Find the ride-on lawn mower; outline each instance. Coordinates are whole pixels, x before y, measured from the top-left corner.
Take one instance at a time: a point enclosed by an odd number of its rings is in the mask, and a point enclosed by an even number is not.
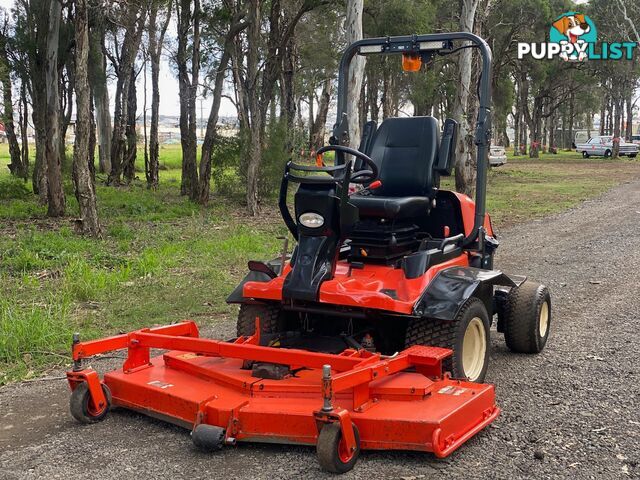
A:
[[[490,143],[490,91],[491,53],[485,41],[467,32],[361,40],[348,47],[341,60],[339,76],[338,119],[329,145],[318,150],[315,164],[287,163],[282,183],[279,204],[285,223],[298,243],[289,257],[286,246],[278,259],[268,262],[249,261],[249,273],[227,300],[240,305],[236,339],[229,341],[202,340],[194,323],[186,322],[81,343],[75,336],[73,348],[74,369],[67,375],[72,390],[71,413],[79,422],[92,423],[103,419],[112,405],[135,410],[189,428],[195,445],[208,451],[241,441],[316,445],[320,466],[334,473],[352,469],[362,449],[399,449],[432,452],[438,457],[446,457],[499,416],[492,385],[483,384],[489,357],[489,328],[496,313],[498,331],[504,333],[507,345],[513,352],[538,353],[547,341],[551,316],[547,287],[493,269],[493,254],[498,245],[485,206],[488,147]],[[463,194],[438,189],[440,176],[451,174],[458,127],[454,120],[445,120],[441,133],[434,117],[386,118],[378,128],[373,121],[365,125],[359,150],[343,146],[349,141],[346,111],[347,79],[350,63],[354,55],[402,54],[404,70],[417,71],[422,63],[467,47],[479,48],[482,60],[475,142],[477,149],[476,203]],[[127,348],[129,353],[123,367],[99,377],[93,369],[82,367],[82,359],[104,352]],[[298,184],[293,216],[286,203],[289,183]],[[334,152],[332,166],[323,163],[326,152]],[[163,354],[150,359],[150,349],[168,350]]]

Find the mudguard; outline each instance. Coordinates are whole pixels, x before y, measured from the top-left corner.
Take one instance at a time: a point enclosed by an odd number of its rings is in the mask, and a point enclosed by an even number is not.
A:
[[[470,297],[475,296],[483,300],[490,318],[493,314],[493,286],[515,287],[526,281],[526,277],[516,276],[509,276],[497,270],[487,270],[470,267],[453,267],[440,272],[427,287],[422,296],[414,306],[414,314],[423,317],[449,321],[455,319],[460,309]]]
[[[248,274],[243,279],[239,284],[227,298],[225,303],[234,304],[244,303],[248,300],[243,295],[243,287],[248,282],[268,282],[273,278],[266,273],[250,270]],[[278,258],[264,263],[276,272],[280,272],[281,259]]]

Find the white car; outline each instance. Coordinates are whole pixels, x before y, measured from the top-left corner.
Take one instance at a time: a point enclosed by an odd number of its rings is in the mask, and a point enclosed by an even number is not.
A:
[[[640,145],[640,135],[632,135],[631,138],[631,143],[638,145]]]
[[[490,166],[495,167],[503,165],[507,163],[507,160],[505,148],[503,146],[491,145],[489,155],[489,162]]]
[[[584,158],[588,158],[591,156],[603,156],[607,158],[611,157],[613,150],[613,136],[598,136],[590,138],[588,142],[577,145],[576,150],[578,153],[582,153]],[[620,141],[619,146],[619,156],[627,156],[634,159],[637,155],[639,150],[639,146],[633,143],[628,143],[624,141]]]

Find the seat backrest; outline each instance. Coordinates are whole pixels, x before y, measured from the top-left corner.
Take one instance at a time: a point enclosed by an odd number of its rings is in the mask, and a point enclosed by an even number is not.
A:
[[[381,170],[379,178],[382,183],[381,187],[371,191],[372,195],[397,197],[430,195],[433,187],[433,170],[437,157],[439,145],[439,133],[437,121],[433,116],[388,118],[383,121],[376,133],[370,156]]]

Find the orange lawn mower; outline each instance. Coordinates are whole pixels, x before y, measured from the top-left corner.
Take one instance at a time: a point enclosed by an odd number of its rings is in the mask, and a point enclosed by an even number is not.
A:
[[[285,224],[298,243],[290,256],[285,245],[279,258],[268,262],[249,261],[249,273],[226,301],[240,305],[236,338],[230,341],[203,339],[192,321],[85,342],[73,339],[73,370],[68,373],[72,416],[86,424],[103,420],[112,405],[134,410],[190,429],[194,445],[209,452],[237,442],[269,442],[315,446],[321,467],[338,474],[352,469],[362,450],[415,450],[446,457],[496,419],[501,410],[496,406],[494,387],[483,383],[489,360],[489,332],[494,314],[508,346],[513,352],[540,353],[547,340],[551,318],[550,297],[546,287],[493,269],[493,254],[498,245],[485,207],[488,149],[490,142],[490,95],[491,51],[482,39],[468,32],[365,39],[349,46],[342,57],[339,75],[338,118],[329,145],[319,149],[316,165],[287,162],[278,201]],[[405,70],[415,71],[438,55],[446,55],[468,47],[478,48],[482,59],[475,141],[477,148],[476,202],[463,194],[439,189],[440,176],[451,174],[458,128],[456,121],[446,119],[441,132],[435,117],[386,118],[378,128],[374,121],[365,125],[359,150],[343,146],[348,143],[347,76],[354,55],[401,54]],[[84,358],[120,349],[129,351],[122,367],[103,375],[81,365]],[[286,205],[289,183],[297,184],[294,216]],[[324,165],[323,153],[334,152],[333,165]],[[150,349],[166,351],[151,359]]]

